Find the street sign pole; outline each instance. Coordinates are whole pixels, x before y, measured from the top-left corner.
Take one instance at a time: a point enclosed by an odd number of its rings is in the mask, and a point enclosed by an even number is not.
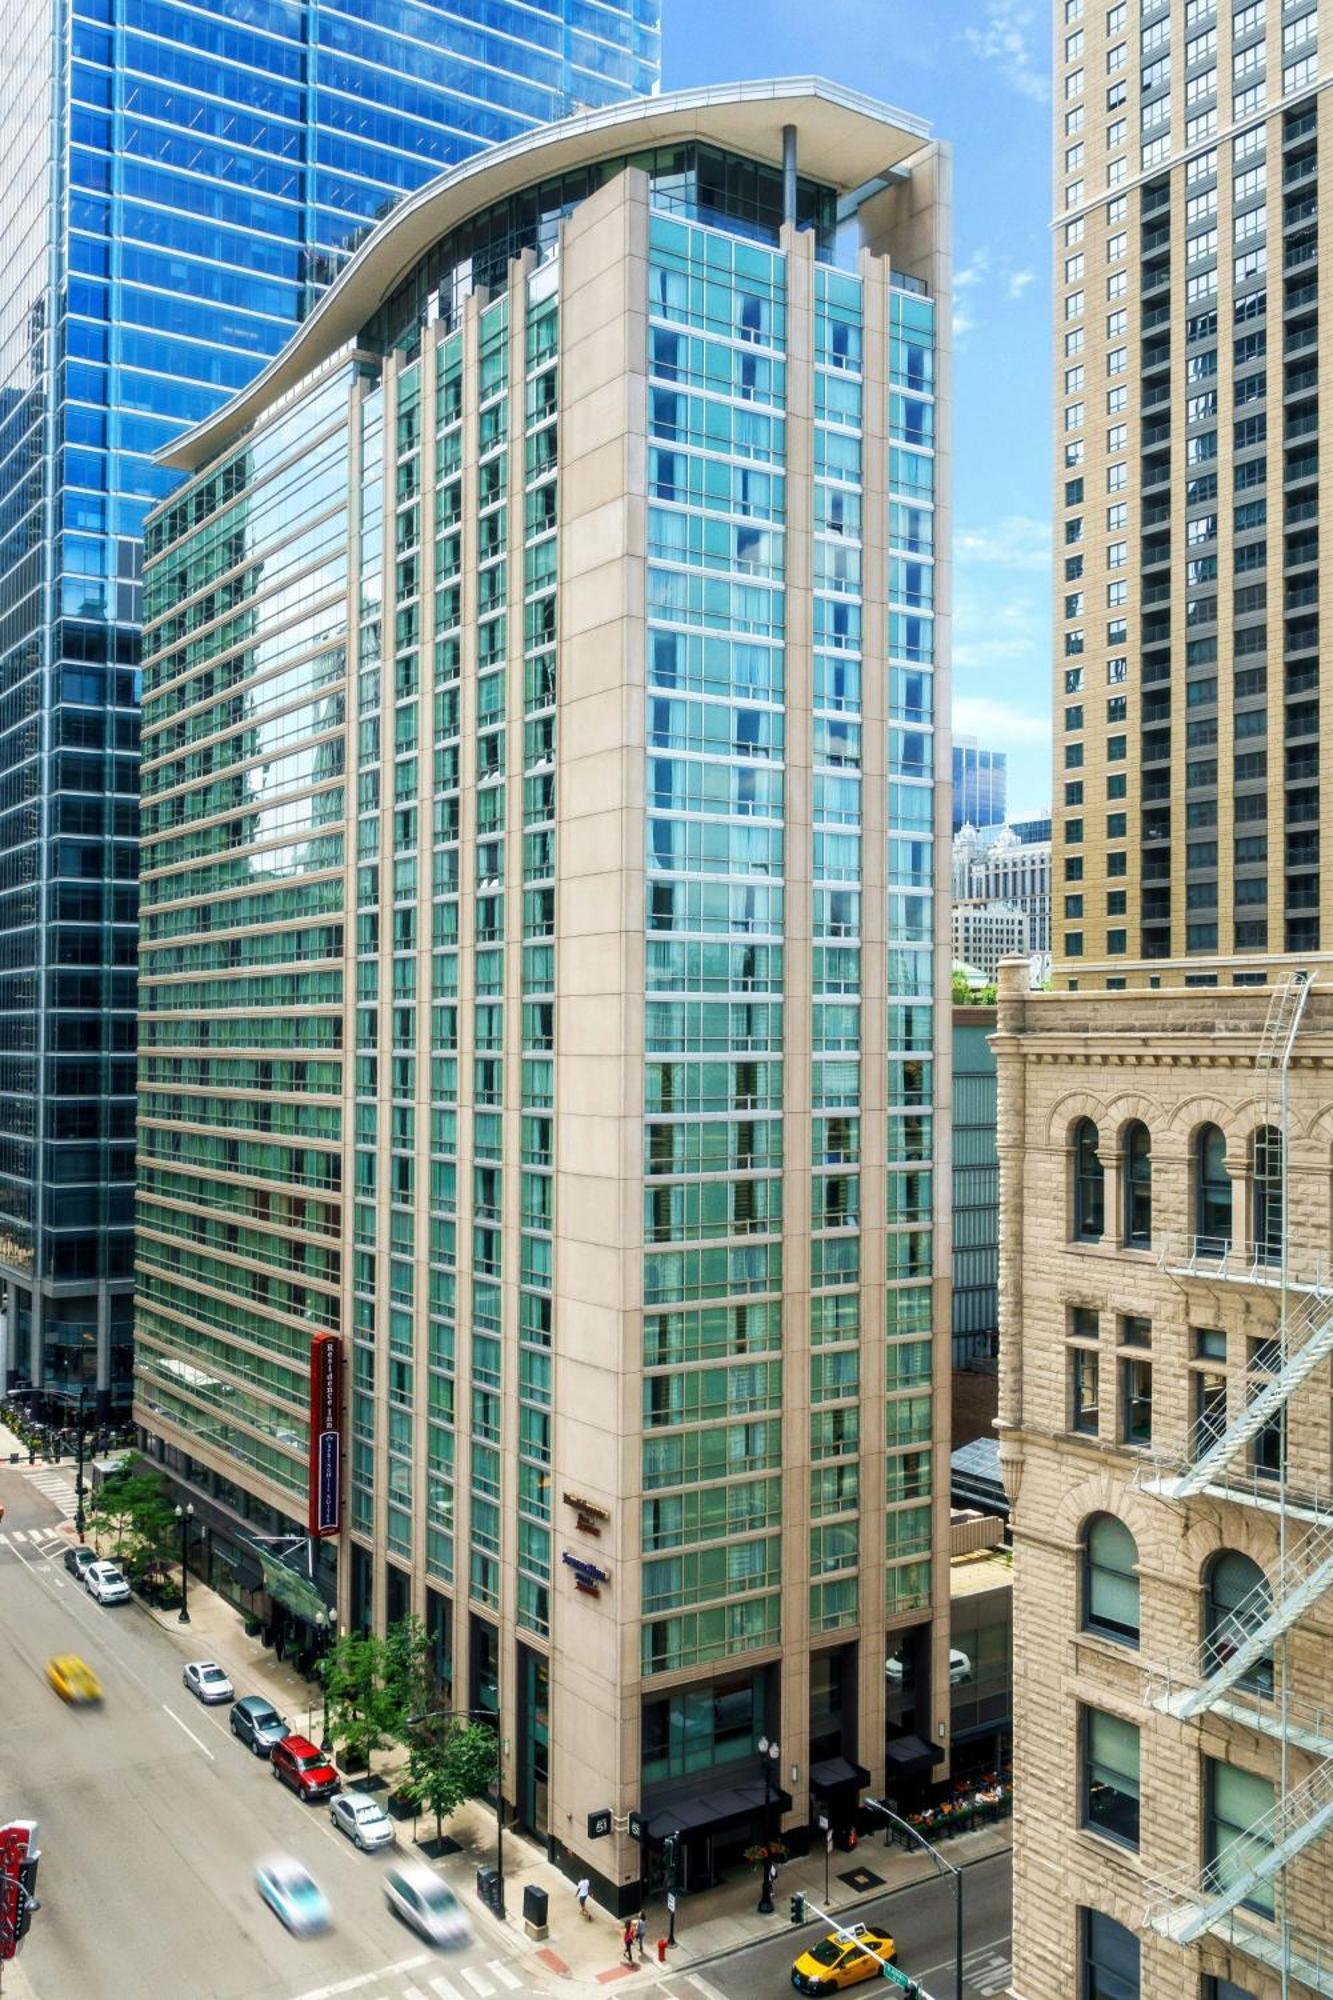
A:
[[[876,1951],[852,1930],[842,1926],[826,1911],[818,1908],[806,1897],[806,1919],[812,1916],[830,1924],[835,1935],[857,1946],[863,1954],[878,1963],[882,1978],[892,1986],[904,1991],[914,2000],[934,2000],[924,1986],[900,1970],[893,1962]]]

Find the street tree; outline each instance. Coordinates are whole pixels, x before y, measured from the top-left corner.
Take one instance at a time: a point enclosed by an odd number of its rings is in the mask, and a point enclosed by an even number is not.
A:
[[[385,1678],[385,1641],[372,1635],[351,1633],[338,1638],[323,1657],[320,1666],[326,1689],[329,1732],[334,1741],[343,1744],[349,1766],[370,1770],[372,1755],[390,1743],[396,1718]]]
[[[142,1583],[152,1572],[165,1568],[173,1559],[179,1530],[174,1511],[157,1474],[144,1470],[144,1461],[134,1459],[107,1476],[95,1494],[87,1511],[88,1524],[96,1537],[106,1536],[111,1542],[115,1560],[125,1565],[134,1581]]]
[[[425,1712],[433,1705],[434,1689],[430,1645],[422,1620],[414,1614],[409,1614],[388,1628],[385,1636],[382,1669],[384,1693],[391,1716],[390,1729],[396,1740],[406,1740],[407,1717]]]
[[[447,1717],[427,1716],[413,1728],[407,1774],[398,1789],[419,1809],[435,1816],[437,1842],[442,1836],[443,1821],[468,1799],[483,1795],[496,1778],[497,1742],[495,1732],[483,1725],[459,1722]]]

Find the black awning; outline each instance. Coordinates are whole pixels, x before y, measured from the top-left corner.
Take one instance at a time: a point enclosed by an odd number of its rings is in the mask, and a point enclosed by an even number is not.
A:
[[[853,1784],[859,1788],[870,1784],[870,1772],[840,1755],[819,1761],[811,1767],[810,1780],[812,1791],[828,1792],[843,1786]]]
[[[654,1806],[648,1816],[647,1838],[659,1843],[670,1835],[725,1830],[768,1810],[774,1813],[791,1811],[793,1801],[789,1793],[773,1785],[766,1794],[762,1781],[753,1781],[734,1787],[723,1788],[711,1793],[691,1796]]]
[[[264,1580],[262,1570],[257,1560],[248,1555],[243,1555],[232,1562],[232,1576],[237,1587],[248,1594],[262,1588]]]
[[[888,1770],[896,1775],[909,1776],[919,1775],[931,1769],[936,1761],[935,1753],[931,1746],[914,1734],[909,1734],[900,1738],[889,1740],[886,1745],[886,1762]]]

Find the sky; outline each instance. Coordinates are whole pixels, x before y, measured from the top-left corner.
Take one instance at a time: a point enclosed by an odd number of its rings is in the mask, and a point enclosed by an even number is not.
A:
[[[955,365],[954,458],[955,550],[954,727],[1009,755],[1009,816],[1024,817],[1050,808],[1050,494],[1049,7],[1044,0],[662,0],[663,84],[666,89],[766,76],[819,74],[922,116],[954,147]]]

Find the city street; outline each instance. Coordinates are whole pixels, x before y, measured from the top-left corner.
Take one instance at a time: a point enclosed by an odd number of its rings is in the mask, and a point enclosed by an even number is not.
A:
[[[854,1916],[865,1923],[885,1926],[895,1938],[900,1968],[922,1981],[935,2000],[954,2000],[954,1907],[951,1883],[934,1879],[859,1908]],[[1010,1857],[1005,1853],[964,1870],[964,2000],[995,2000],[1007,1987],[1010,1969]],[[798,1950],[824,1934],[826,1926],[811,1926],[798,1931],[785,1924],[769,1940],[704,1966],[709,1982],[730,2000],[758,2000],[758,1996],[776,1996],[789,1987],[791,1961]],[[858,1859],[873,1871],[876,1845],[866,1840],[858,1851]],[[868,1982],[861,1992],[888,1995],[889,1988]]]
[[[516,1918],[501,1927],[476,1904],[461,1856],[447,1872],[466,1902],[475,1940],[463,1951],[433,1952],[386,1911],[379,1883],[387,1858],[360,1854],[330,1829],[326,1807],[304,1807],[229,1735],[226,1707],[204,1708],[181,1685],[182,1663],[207,1651],[190,1627],[162,1626],[136,1605],[100,1608],[62,1567],[74,1492],[69,1468],[0,1467],[0,1818],[31,1817],[40,1822],[40,1908],[16,1966],[3,1971],[4,2000],[121,2000],[132,1990],[179,2000],[508,2000],[514,1993],[588,1995],[624,1980],[654,2000],[753,2000],[790,1993],[791,1961],[824,1927],[790,1928],[785,1892],[767,1934],[743,1950],[700,1962],[618,1968],[618,1930],[600,1913],[594,1952],[580,1924],[574,1932],[581,1968],[564,1977],[557,1920],[554,1965],[543,1964]],[[953,2000],[953,1900],[948,1882],[928,1880],[858,1908],[853,1915],[892,1930],[903,1970],[922,1979],[934,2000]],[[995,2000],[1008,1982],[1010,1857],[1002,1853],[965,1869],[965,2000]],[[303,1860],[330,1899],[335,1928],[322,1939],[296,1941],[259,1900],[251,1875],[256,1858],[279,1850]],[[45,1682],[45,1661],[62,1651],[82,1654],[103,1681],[104,1703],[94,1710],[67,1709]],[[867,1840],[857,1859],[874,1872],[879,1844]],[[680,1909],[681,1944],[688,1948],[691,1900]]]
[[[229,1734],[226,1708],[204,1709],[181,1685],[190,1631],[165,1632],[136,1605],[103,1609],[62,1569],[59,1497],[48,1498],[22,1468],[0,1467],[0,1685],[0,1817],[35,1817],[40,1827],[39,1911],[18,1960],[11,1990],[43,2000],[123,2000],[131,1992],[156,1993],[169,2000],[313,2000],[330,1992],[364,1990],[368,2000],[499,2000],[536,1984],[518,1943],[469,1901],[475,1941],[466,1951],[434,1953],[386,1910],[379,1884],[386,1857],[360,1854],[330,1827],[326,1806],[305,1807]],[[255,1859],[276,1850],[302,1859],[331,1900],[334,1929],[322,1939],[294,1940],[257,1896],[251,1876]],[[67,1708],[45,1682],[45,1661],[62,1652],[81,1653],[102,1679],[104,1703],[91,1711]]]

